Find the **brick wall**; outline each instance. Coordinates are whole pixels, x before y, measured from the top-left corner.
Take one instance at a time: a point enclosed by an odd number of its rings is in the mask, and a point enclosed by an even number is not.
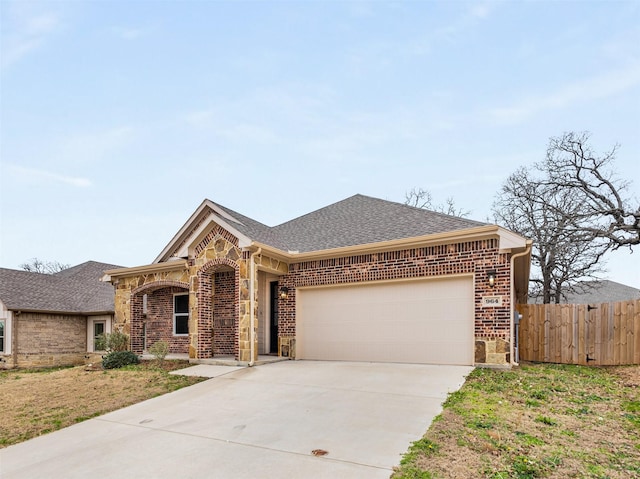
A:
[[[280,299],[279,337],[295,337],[295,287],[353,283],[410,278],[424,278],[450,275],[475,274],[475,337],[480,338],[509,340],[510,331],[510,292],[509,255],[498,252],[498,239],[490,239],[435,246],[312,261],[291,264],[287,275],[280,278],[280,284],[289,288],[288,299]],[[503,303],[501,307],[483,308],[481,304],[481,296],[502,295]],[[489,287],[486,277],[489,270],[496,270],[497,277],[494,289]]]
[[[198,358],[206,358],[218,355],[238,357],[239,345],[239,316],[240,310],[238,281],[240,272],[237,263],[225,258],[220,258],[207,262],[198,273]]]
[[[146,346],[148,350],[154,343],[161,340],[166,341],[169,345],[169,352],[184,354],[188,353],[189,347],[189,336],[175,336],[173,333],[173,308],[174,294],[187,293],[183,288],[175,287],[168,287],[148,292],[147,305],[146,330]],[[136,295],[140,297],[140,304],[142,295]]]
[[[48,367],[69,365],[84,364],[87,353],[87,318],[83,316],[32,313],[14,314],[13,333],[17,338],[17,353],[18,367]]]
[[[236,295],[235,280],[235,272],[218,272],[214,274],[213,319],[214,355],[235,355],[234,347],[236,334],[236,328],[235,299]]]

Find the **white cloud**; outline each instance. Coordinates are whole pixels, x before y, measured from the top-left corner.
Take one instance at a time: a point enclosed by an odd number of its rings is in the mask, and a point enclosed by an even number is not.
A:
[[[41,13],[37,14],[27,13],[18,9],[7,8],[8,26],[3,28],[2,38],[1,42],[2,46],[1,63],[2,68],[6,68],[22,59],[30,53],[42,47],[51,35],[58,31],[61,25],[60,17],[53,13]]]
[[[129,126],[121,126],[101,131],[75,134],[63,139],[60,144],[59,149],[61,158],[68,158],[80,163],[84,163],[99,160],[114,151],[124,146],[130,142],[133,136],[134,128]]]
[[[633,64],[628,67],[612,71],[567,85],[545,95],[530,97],[512,105],[491,109],[488,115],[501,124],[518,124],[537,114],[546,111],[566,108],[578,104],[609,97],[640,84],[640,64]]]
[[[480,22],[485,21],[488,17],[495,3],[484,2],[472,6],[467,12],[450,23],[437,29],[434,33],[434,39],[437,40],[443,39],[452,42],[456,40],[458,36],[466,34],[469,30],[475,26]]]
[[[480,3],[482,4],[477,4],[471,7],[469,13],[474,17],[483,19],[487,17],[491,10],[491,6],[487,3]]]
[[[204,110],[200,111],[195,111],[187,113],[184,117],[184,121],[190,125],[196,128],[204,128],[211,127],[214,115],[213,111],[209,110]]]
[[[54,31],[59,24],[59,20],[55,14],[47,13],[27,19],[25,27],[25,34],[32,36],[38,36],[45,35]]]
[[[42,180],[50,182],[62,183],[77,187],[81,187],[83,188],[91,186],[92,182],[87,178],[65,175],[34,168],[27,168],[14,165],[9,165],[9,169],[16,174],[21,177],[32,180]]]

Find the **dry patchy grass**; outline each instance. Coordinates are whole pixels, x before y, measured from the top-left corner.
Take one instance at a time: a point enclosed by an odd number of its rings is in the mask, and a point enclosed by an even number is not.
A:
[[[412,445],[392,479],[460,478],[479,477],[496,479],[517,478],[640,478],[640,366],[597,368],[573,366],[530,364],[508,371],[477,369],[468,378],[461,390],[450,395],[445,403],[443,412],[434,422],[423,438]]]
[[[88,371],[83,366],[59,369],[27,370],[13,370],[0,372],[0,402],[2,409],[0,416],[0,448],[32,438],[141,401],[197,383],[203,378],[170,375],[167,371],[188,366],[186,361],[165,361],[163,368],[158,368],[151,362],[144,362],[139,365],[126,367],[121,369]]]

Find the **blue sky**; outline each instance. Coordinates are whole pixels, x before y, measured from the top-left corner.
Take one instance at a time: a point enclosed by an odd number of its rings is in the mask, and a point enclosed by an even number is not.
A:
[[[413,186],[430,190],[437,204],[452,196],[457,206],[471,211],[471,218],[485,220],[503,180],[518,167],[543,159],[549,138],[570,130],[592,132],[592,147],[603,152],[618,142],[617,175],[633,181],[630,196],[640,197],[640,2],[216,2],[199,1],[41,2],[0,0],[1,53],[0,102],[0,266],[14,268],[33,257],[75,264],[91,259],[130,266],[150,263],[205,197],[272,226],[357,193],[400,201]],[[640,287],[640,250],[610,255],[607,278]]]

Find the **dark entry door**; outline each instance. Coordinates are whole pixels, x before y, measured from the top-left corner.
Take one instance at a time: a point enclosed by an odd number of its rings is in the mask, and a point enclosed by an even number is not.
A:
[[[278,354],[278,301],[279,297],[278,290],[278,282],[271,282],[270,285],[270,352]]]

